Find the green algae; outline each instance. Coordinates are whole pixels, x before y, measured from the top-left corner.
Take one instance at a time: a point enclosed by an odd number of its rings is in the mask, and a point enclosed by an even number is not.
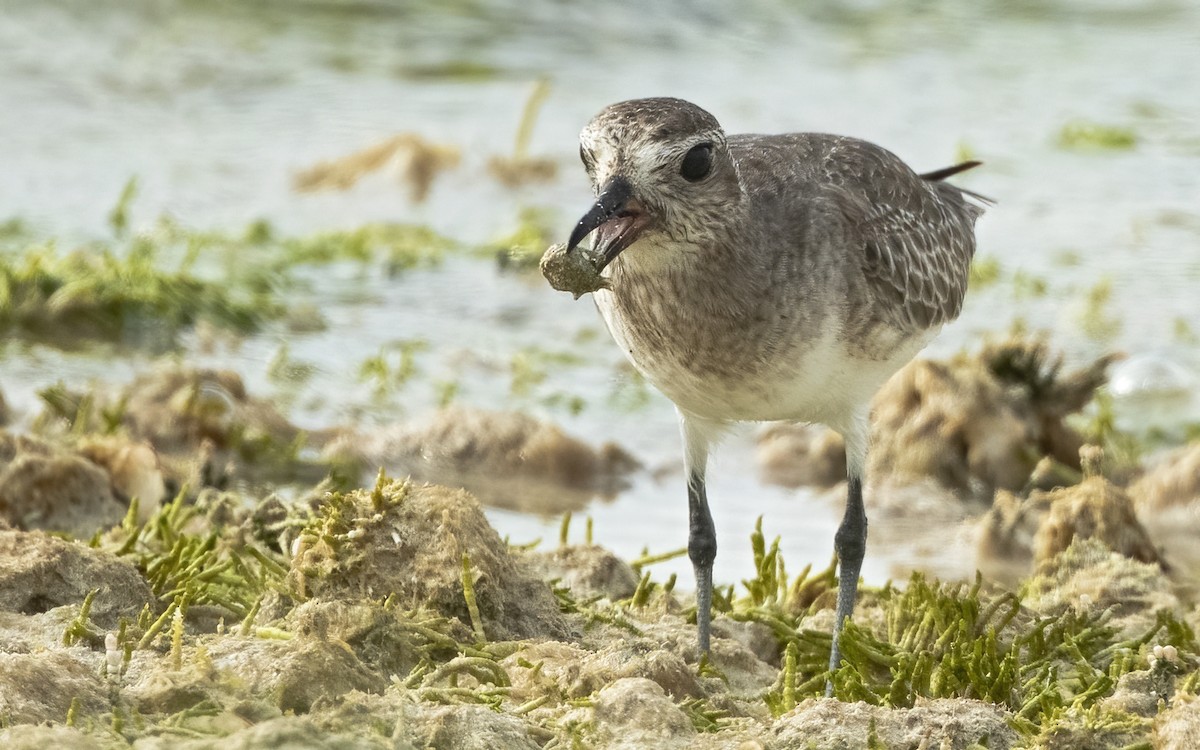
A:
[[[133,504],[123,523],[103,538],[94,540],[95,545],[132,559],[160,599],[169,603],[166,609],[154,623],[145,629],[140,647],[146,647],[166,624],[174,609],[186,608],[189,604],[207,604],[219,607],[238,618],[246,617],[268,591],[282,591],[285,568],[281,558],[250,541],[236,541],[223,538],[217,528],[198,533],[189,530],[195,526],[204,526],[198,506],[184,503],[186,488],[170,502],[162,505],[143,523],[137,523],[137,506]]]
[[[1136,131],[1129,127],[1112,125],[1077,120],[1065,124],[1058,133],[1057,143],[1060,148],[1079,150],[1131,150],[1139,143]]]
[[[399,393],[419,372],[417,357],[429,349],[429,342],[423,339],[397,340],[383,345],[378,353],[363,360],[358,367],[358,379],[371,385],[374,398],[382,400]]]
[[[53,243],[29,246],[21,253],[0,257],[0,333],[29,337],[70,346],[94,340],[155,348],[173,345],[178,333],[202,320],[236,333],[249,333],[283,314],[283,306],[261,290],[240,289],[196,276],[187,260],[167,269],[159,245],[136,238],[121,252],[102,246],[60,254]]]
[[[983,257],[977,257],[972,260],[969,270],[969,287],[974,291],[991,286],[1000,281],[1002,274],[1002,267],[999,259],[991,256]]]
[[[458,248],[459,244],[426,226],[395,223],[374,223],[347,230],[324,232],[305,237],[281,239],[278,248],[280,252],[274,262],[280,270],[295,265],[322,265],[337,262],[375,263],[381,265],[390,277],[413,269],[434,267],[441,263],[446,254]]]

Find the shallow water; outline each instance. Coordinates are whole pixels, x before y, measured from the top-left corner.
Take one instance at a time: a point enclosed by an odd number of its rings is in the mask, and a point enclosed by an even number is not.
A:
[[[510,231],[521,206],[549,207],[564,237],[590,197],[576,155],[576,132],[597,109],[617,99],[666,94],[690,99],[713,111],[729,131],[823,130],[856,135],[888,146],[920,170],[942,167],[967,152],[987,163],[960,182],[999,201],[979,225],[980,257],[1000,263],[1000,282],[971,291],[963,317],[945,330],[930,352],[949,354],[1020,321],[1042,330],[1077,363],[1114,348],[1128,353],[1117,405],[1122,420],[1175,427],[1200,418],[1200,300],[1200,6],[1190,2],[1095,3],[815,2],[606,4],[604,13],[562,3],[269,3],[127,2],[120,7],[0,0],[0,139],[4,155],[0,213],[21,217],[41,233],[80,240],[105,235],[107,213],[130,175],[140,178],[134,226],[167,212],[189,227],[237,230],[258,217],[295,234],[380,220],[423,222],[466,242],[482,242]],[[573,302],[536,279],[500,273],[491,261],[464,256],[392,279],[348,264],[311,273],[312,297],[332,325],[323,333],[297,334],[274,330],[211,352],[194,336],[181,358],[236,368],[254,393],[280,397],[304,427],[381,424],[426,413],[438,399],[438,382],[457,382],[459,403],[529,410],[590,441],[617,440],[649,466],[619,499],[590,507],[598,540],[625,556],[680,547],[687,538],[675,419],[662,396],[637,397],[588,299]],[[838,508],[827,500],[762,485],[755,476],[750,430],[727,440],[711,468],[710,493],[719,536],[718,580],[733,581],[750,574],[748,534],[761,513],[769,534],[782,534],[790,568],[829,560]],[[297,169],[370,145],[403,130],[462,147],[463,165],[438,179],[426,204],[413,205],[393,178],[374,175],[346,193],[295,194],[290,181]],[[0,354],[4,395],[28,417],[36,389],[57,380],[122,382],[151,363],[144,355],[63,354],[43,347],[9,343]],[[553,87],[537,121],[531,152],[560,163],[557,180],[513,191],[485,175],[487,157],[509,152],[531,82],[544,75]],[[428,340],[418,359],[421,377],[383,402],[357,376],[358,364],[391,341]],[[1074,120],[1130,128],[1137,143],[1124,150],[1064,148],[1057,143],[1061,129]],[[530,347],[579,355],[578,366],[548,365],[544,381],[513,392],[513,354]],[[556,536],[558,520],[494,510],[495,524],[515,541]],[[301,384],[279,384],[267,372],[285,340],[292,359],[316,365],[316,376]],[[874,548],[865,575],[878,582],[912,559],[912,549]],[[1107,280],[1109,301],[1089,309],[1088,292]],[[583,399],[578,415],[562,406],[564,394]],[[685,559],[663,567],[685,573]]]

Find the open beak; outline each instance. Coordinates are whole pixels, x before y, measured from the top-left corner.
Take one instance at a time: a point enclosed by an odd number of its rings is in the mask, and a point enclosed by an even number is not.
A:
[[[627,178],[617,176],[608,180],[602,187],[595,203],[580,220],[572,232],[567,247],[567,252],[571,251],[588,235],[595,231],[592,249],[600,258],[599,271],[606,266],[637,239],[649,224],[649,218],[642,205],[633,196],[633,189]]]

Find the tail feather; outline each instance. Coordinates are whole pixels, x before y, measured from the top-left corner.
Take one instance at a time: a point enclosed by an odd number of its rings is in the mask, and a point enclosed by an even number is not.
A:
[[[981,165],[982,162],[975,160],[970,160],[952,166],[917,175],[924,180],[934,182],[941,181],[947,178]]]
[[[940,182],[950,177],[983,164],[979,160],[969,160],[955,165],[917,175],[922,179],[931,182]],[[997,202],[991,198],[970,190],[956,186],[955,189],[987,206],[993,205]]]

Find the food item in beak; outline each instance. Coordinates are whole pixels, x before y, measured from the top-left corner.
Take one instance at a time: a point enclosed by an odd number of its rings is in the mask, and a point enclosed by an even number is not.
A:
[[[555,290],[571,292],[576,300],[585,293],[611,288],[608,280],[600,275],[601,257],[585,247],[579,246],[568,252],[566,244],[553,244],[544,254],[539,265],[541,272]]]

